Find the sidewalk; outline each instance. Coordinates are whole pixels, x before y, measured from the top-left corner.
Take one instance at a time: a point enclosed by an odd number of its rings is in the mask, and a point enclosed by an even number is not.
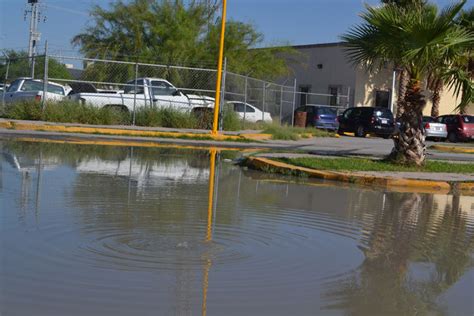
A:
[[[138,145],[143,142],[168,144],[215,147],[225,148],[270,149],[281,151],[301,152],[322,155],[347,157],[348,156],[385,157],[390,152],[393,146],[393,141],[389,139],[373,138],[361,138],[346,136],[338,138],[319,137],[305,138],[295,141],[271,140],[269,134],[261,134],[260,131],[250,130],[231,132],[223,132],[218,136],[212,136],[208,130],[183,129],[155,127],[115,126],[101,126],[81,124],[43,122],[39,121],[27,121],[0,119],[0,134],[3,138],[20,137],[30,137],[52,139],[68,141],[77,140],[125,142],[129,144],[133,142]],[[470,153],[442,152],[428,148],[437,143],[427,142],[428,149],[427,154],[429,159],[436,159],[458,161],[474,162],[474,155]]]

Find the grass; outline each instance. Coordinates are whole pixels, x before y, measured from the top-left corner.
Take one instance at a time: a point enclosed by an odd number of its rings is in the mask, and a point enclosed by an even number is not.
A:
[[[452,163],[436,161],[426,161],[425,167],[403,166],[380,160],[375,160],[359,158],[281,158],[277,160],[294,165],[309,168],[321,170],[350,171],[371,171],[404,172],[432,172],[437,173],[441,172],[454,173],[474,173],[474,163]]]
[[[38,120],[51,122],[74,123],[101,125],[120,125],[127,124],[131,121],[127,113],[110,108],[98,108],[88,105],[84,105],[69,101],[51,102],[47,104],[43,112],[40,103],[33,101],[24,101],[8,105],[5,110],[2,116],[6,118],[22,120]]]
[[[333,133],[313,128],[304,128],[294,127],[283,125],[285,126],[280,126],[275,124],[266,125],[263,129],[263,133],[272,134],[272,139],[277,140],[297,140],[302,138],[317,137],[335,137],[335,133]]]
[[[57,102],[48,102],[43,112],[40,103],[35,101],[23,101],[8,105],[1,117],[12,119],[42,121],[64,123],[75,123],[97,125],[131,125],[132,118],[130,113],[114,108],[100,108],[90,105],[65,100]],[[135,123],[137,126],[152,127],[187,128],[187,129],[206,128],[212,125],[212,117],[206,118],[211,122],[204,122],[205,126],[199,120],[196,116],[189,112],[185,112],[170,108],[164,108],[149,107],[138,109],[135,113]],[[224,111],[223,116],[223,126],[224,130],[239,130],[241,123],[236,113],[232,111]]]

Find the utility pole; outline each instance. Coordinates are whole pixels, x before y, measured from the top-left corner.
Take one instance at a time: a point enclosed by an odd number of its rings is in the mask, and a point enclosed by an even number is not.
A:
[[[30,14],[29,37],[28,55],[30,63],[31,71],[31,77],[33,78],[34,76],[35,58],[37,42],[38,43],[41,35],[38,31],[38,23],[41,18],[41,14],[39,6],[38,0],[27,0],[27,3],[32,7],[26,10],[25,11],[25,21],[28,14]]]

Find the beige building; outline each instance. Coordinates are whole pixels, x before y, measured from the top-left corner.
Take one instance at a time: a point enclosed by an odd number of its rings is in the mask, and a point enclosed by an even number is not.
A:
[[[290,62],[291,77],[296,78],[296,87],[299,94],[296,101],[297,105],[314,104],[349,106],[381,106],[389,108],[395,113],[396,109],[395,101],[397,97],[398,85],[397,75],[394,76],[393,68],[388,66],[374,74],[370,74],[361,67],[355,66],[347,59],[342,43],[328,43],[326,44],[318,44],[293,46],[298,52],[297,61]],[[440,114],[447,114],[454,113],[458,101],[448,89],[443,89],[440,104]],[[431,111],[430,93],[427,91],[427,105],[423,113],[429,115]],[[474,104],[468,108],[468,113],[474,113]]]

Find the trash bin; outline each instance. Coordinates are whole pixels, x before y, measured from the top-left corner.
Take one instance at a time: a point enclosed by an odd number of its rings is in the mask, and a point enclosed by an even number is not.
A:
[[[297,127],[301,127],[305,128],[306,126],[306,122],[307,114],[308,113],[300,111],[302,112],[296,112],[295,115],[295,126]]]

